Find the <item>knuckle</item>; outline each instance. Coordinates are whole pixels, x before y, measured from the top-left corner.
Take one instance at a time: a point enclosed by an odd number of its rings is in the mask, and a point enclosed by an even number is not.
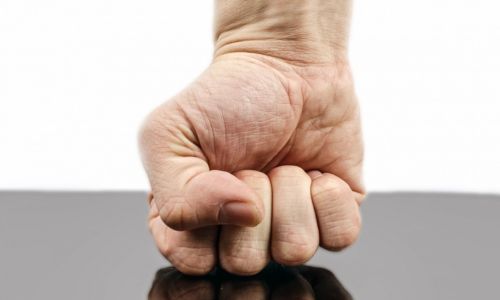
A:
[[[172,264],[175,267],[181,272],[185,274],[192,275],[203,275],[209,272],[214,268],[215,264],[215,257],[210,249],[203,248],[172,247],[166,256],[166,257]]]
[[[318,246],[318,242],[309,235],[305,234],[289,234],[280,239],[274,240],[272,242],[272,253],[273,259],[279,263],[287,265],[299,265],[304,263],[312,257],[316,251]]]
[[[269,176],[272,177],[293,177],[306,176],[309,178],[308,176],[303,169],[297,166],[289,165],[283,165],[285,166],[280,166],[276,167],[269,172]]]
[[[315,248],[305,244],[299,244],[286,242],[282,242],[280,246],[275,247],[274,246],[272,250],[273,254],[273,259],[277,262],[286,265],[290,265],[290,266],[303,264],[309,260],[314,254],[316,249]]]
[[[362,226],[356,221],[346,226],[340,226],[333,231],[332,233],[325,236],[322,241],[322,247],[329,250],[335,251],[339,251],[344,249],[354,244],[356,241],[359,235],[361,227]]]
[[[340,180],[335,177],[326,174],[320,177],[319,177],[312,182],[311,191],[312,196],[321,198],[325,197],[329,198],[338,197],[345,194],[345,195],[349,194],[350,189],[348,185],[344,182]]]
[[[240,275],[253,275],[258,273],[264,268],[268,261],[267,255],[266,251],[258,249],[252,248],[243,248],[236,253],[222,254],[220,258],[221,264],[224,269],[229,272],[233,274]]]

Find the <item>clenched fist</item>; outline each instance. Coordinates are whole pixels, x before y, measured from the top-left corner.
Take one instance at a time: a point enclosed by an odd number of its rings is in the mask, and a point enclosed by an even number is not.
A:
[[[147,117],[140,135],[141,156],[151,184],[149,225],[159,250],[180,271],[190,274],[205,274],[218,263],[229,272],[242,275],[256,274],[271,260],[288,265],[299,265],[310,259],[320,245],[326,249],[339,250],[353,243],[358,235],[361,223],[359,209],[364,193],[361,177],[363,152],[358,103],[355,96],[346,50],[350,3],[346,0],[287,1],[265,0],[255,1],[219,0],[216,9],[216,38],[214,60],[205,72],[179,94],[156,109]]]

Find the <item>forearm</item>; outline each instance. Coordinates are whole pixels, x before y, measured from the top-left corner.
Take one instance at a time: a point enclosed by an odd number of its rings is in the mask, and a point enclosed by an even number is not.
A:
[[[328,63],[333,62],[340,57],[344,57],[346,52],[352,0],[255,0],[251,1],[241,0],[216,0],[215,23],[215,56],[236,52],[248,52],[268,55],[298,64],[309,63]]]

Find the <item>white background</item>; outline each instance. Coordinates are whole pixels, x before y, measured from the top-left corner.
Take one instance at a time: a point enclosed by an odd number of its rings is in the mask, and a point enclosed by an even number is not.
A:
[[[186,85],[210,63],[212,48],[212,2],[207,0],[164,1],[96,0],[78,1],[56,0],[0,0],[0,189],[147,189],[147,183],[137,153],[136,134],[139,124],[147,112]],[[355,0],[351,45],[351,58],[363,111],[366,145],[366,181],[370,190],[418,190],[500,192],[500,116],[500,3],[489,0],[463,1],[428,0],[414,1],[387,0],[383,1]]]

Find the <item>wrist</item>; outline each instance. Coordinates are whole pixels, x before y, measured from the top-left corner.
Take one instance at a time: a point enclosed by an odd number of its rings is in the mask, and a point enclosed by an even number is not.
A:
[[[346,56],[347,41],[351,7],[351,0],[256,0],[252,1],[232,0],[216,0],[215,38],[215,57],[230,53],[243,52],[260,54],[281,59],[294,64],[327,63],[333,63]]]

